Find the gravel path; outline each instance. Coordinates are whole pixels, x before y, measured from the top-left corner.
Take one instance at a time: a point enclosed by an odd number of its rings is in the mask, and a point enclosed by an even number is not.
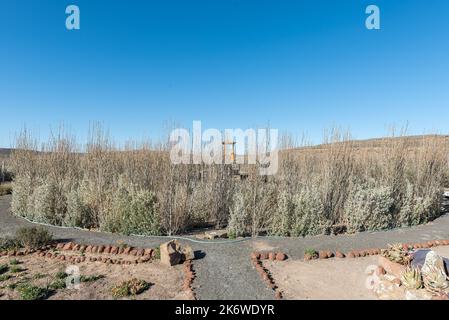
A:
[[[272,291],[266,288],[253,268],[249,258],[251,251],[267,249],[280,250],[288,254],[292,259],[301,259],[306,248],[348,251],[354,249],[365,249],[377,247],[385,248],[388,243],[401,242],[421,242],[426,240],[443,239],[449,238],[449,216],[447,214],[428,224],[409,228],[405,228],[379,232],[366,232],[353,235],[323,236],[300,238],[275,238],[261,237],[240,242],[218,243],[211,241],[204,243],[199,243],[187,240],[181,240],[180,243],[188,243],[195,250],[197,258],[193,264],[198,276],[194,281],[194,287],[198,299],[214,300],[233,299],[237,300],[246,299],[254,299],[265,300],[274,298]],[[115,244],[120,240],[137,247],[153,247],[169,240],[169,237],[138,237],[86,231],[69,228],[45,227],[59,240],[72,241],[81,243],[104,244]],[[11,196],[2,196],[0,200],[0,237],[13,236],[16,230],[21,227],[34,225],[24,220],[13,216],[10,212]]]

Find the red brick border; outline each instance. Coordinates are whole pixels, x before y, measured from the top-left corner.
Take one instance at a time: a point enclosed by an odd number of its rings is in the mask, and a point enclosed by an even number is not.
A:
[[[304,260],[308,261],[309,260],[323,259],[336,258],[354,258],[370,256],[380,255],[383,249],[379,248],[373,248],[371,249],[357,250],[353,250],[346,253],[346,254],[341,251],[336,251],[335,253],[331,251],[322,250],[317,252],[318,254],[314,256],[306,255],[304,256]],[[418,249],[429,248],[439,246],[449,245],[449,239],[444,240],[434,240],[425,242],[415,243],[402,243],[403,247],[407,250],[414,249]]]
[[[184,280],[183,289],[188,292],[189,298],[192,300],[196,300],[196,296],[194,292],[192,287],[193,281],[196,277],[196,274],[193,268],[193,264],[191,260],[188,260],[183,263],[184,269]]]
[[[88,245],[78,244],[71,242],[66,243],[61,243],[45,246],[35,250],[31,249],[23,249],[6,251],[0,252],[0,257],[5,256],[11,257],[14,256],[23,256],[35,253],[40,257],[52,259],[57,259],[63,261],[67,261],[71,263],[81,263],[86,261],[93,262],[102,262],[108,264],[118,264],[127,265],[145,263],[155,259],[156,251],[152,248],[143,249],[141,248],[112,246],[108,245]],[[125,260],[103,257],[92,257],[78,256],[61,253],[57,251],[69,251],[83,253],[99,254],[122,255],[126,255],[136,257],[134,260]]]
[[[268,270],[263,267],[262,261],[264,260],[279,261],[283,261],[287,259],[287,254],[280,252],[253,252],[251,255],[251,260],[255,268],[259,274],[262,279],[268,287],[274,291],[275,297],[276,300],[280,300],[283,298],[283,294],[281,290],[277,286],[272,276]]]

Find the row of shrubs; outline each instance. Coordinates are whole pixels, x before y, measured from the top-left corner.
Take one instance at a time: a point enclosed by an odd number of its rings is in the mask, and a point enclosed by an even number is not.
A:
[[[156,235],[181,233],[193,227],[211,223],[220,227],[227,226],[230,236],[266,234],[288,236],[301,236],[327,233],[340,227],[347,232],[383,229],[420,224],[440,216],[441,195],[447,179],[448,165],[445,155],[447,144],[443,137],[429,136],[413,141],[403,138],[388,139],[376,142],[376,146],[360,148],[348,138],[335,133],[329,142],[318,148],[286,149],[280,153],[279,173],[275,176],[261,177],[254,166],[243,166],[247,179],[239,180],[232,176],[227,167],[218,165],[172,165],[168,157],[168,147],[152,148],[146,145],[119,150],[112,145],[107,137],[97,132],[83,150],[76,148],[77,144],[70,138],[60,136],[48,143],[37,153],[36,143],[26,134],[20,136],[12,160],[15,175],[12,210],[15,214],[36,221],[58,225],[83,227],[128,234]]]

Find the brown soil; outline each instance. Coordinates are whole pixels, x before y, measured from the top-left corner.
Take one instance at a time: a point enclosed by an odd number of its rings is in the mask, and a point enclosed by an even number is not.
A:
[[[86,262],[75,264],[79,267],[80,275],[89,276],[100,275],[105,277],[96,281],[81,283],[79,289],[58,289],[47,299],[51,300],[108,300],[113,299],[111,292],[112,287],[121,283],[135,278],[143,280],[151,284],[150,289],[139,295],[130,297],[127,299],[147,299],[151,300],[164,299],[174,299],[181,300],[188,299],[187,293],[182,289],[183,281],[183,270],[181,265],[171,267],[166,267],[157,260],[151,262],[134,265],[115,265],[98,262]],[[22,282],[26,282],[41,287],[45,287],[56,280],[55,275],[60,271],[64,271],[72,263],[65,261],[61,261],[37,256],[37,254],[19,257],[14,258],[20,261],[19,267],[26,270],[16,274],[10,272],[5,273],[13,276],[11,279],[0,282],[0,300],[21,299],[18,291],[7,287],[10,285]],[[9,264],[13,258],[9,257],[0,257],[0,265]]]
[[[296,260],[289,260],[281,262],[277,261],[264,261],[264,266],[271,272],[276,284],[283,293],[284,299],[295,300],[306,300],[310,299],[325,300],[333,299],[344,300],[368,300],[377,299],[372,291],[367,289],[365,284],[368,276],[366,272],[367,267],[377,265],[377,257],[372,256],[363,258],[349,259],[336,259],[308,261]]]

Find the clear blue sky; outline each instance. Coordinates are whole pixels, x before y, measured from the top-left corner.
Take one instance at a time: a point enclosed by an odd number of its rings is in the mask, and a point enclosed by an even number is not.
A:
[[[118,1],[80,0],[65,1],[53,0],[0,0],[0,147],[8,147],[15,133],[25,125],[43,138],[63,121],[82,141],[91,121],[101,121],[119,143],[129,138],[159,137],[166,123],[174,120],[190,128],[192,120],[201,120],[206,128],[246,128],[266,125],[296,134],[306,133],[314,142],[319,142],[324,129],[336,125],[350,129],[357,139],[384,135],[390,125],[403,126],[408,120],[410,133],[449,132],[449,0],[364,1],[360,0],[309,1],[219,0]],[[370,31],[365,28],[365,7],[374,3],[381,8],[381,31]],[[79,5],[81,12],[81,31],[65,30],[65,7],[70,4]]]

